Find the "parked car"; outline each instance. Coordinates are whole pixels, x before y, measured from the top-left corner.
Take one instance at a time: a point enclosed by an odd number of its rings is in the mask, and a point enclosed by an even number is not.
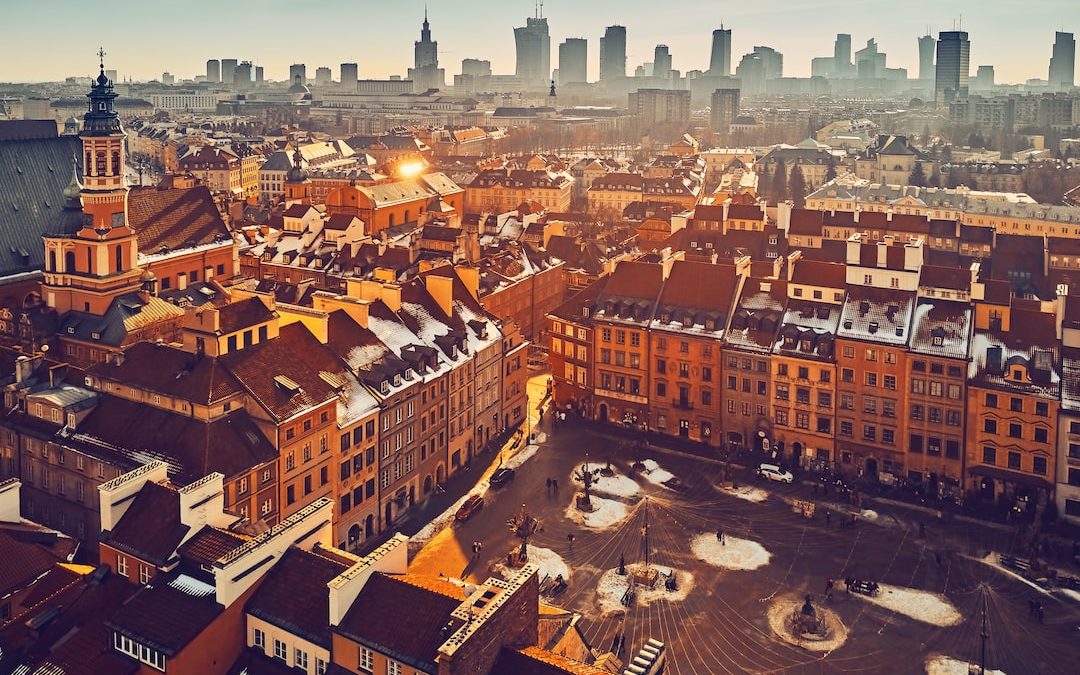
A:
[[[492,475],[488,483],[493,487],[500,487],[510,482],[515,477],[515,470],[508,468],[498,468]]]
[[[790,472],[782,470],[778,465],[762,463],[760,464],[757,472],[759,476],[775,481],[789,484],[793,482],[794,478]]]
[[[469,520],[478,511],[483,508],[484,502],[483,497],[479,495],[472,495],[465,501],[455,514],[455,521],[462,522]]]

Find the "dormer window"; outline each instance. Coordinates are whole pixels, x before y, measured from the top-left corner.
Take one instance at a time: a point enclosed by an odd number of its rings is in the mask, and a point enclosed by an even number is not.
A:
[[[1024,381],[1024,369],[1020,367],[1016,367],[1012,369],[1012,379],[1016,381]]]
[[[384,380],[380,382],[380,392],[384,394],[388,394],[390,389],[389,381]]]
[[[400,374],[395,374],[394,379],[394,386],[400,386],[402,382],[402,378]]]

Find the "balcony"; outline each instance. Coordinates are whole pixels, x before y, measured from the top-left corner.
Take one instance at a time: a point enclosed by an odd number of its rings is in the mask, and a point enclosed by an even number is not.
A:
[[[680,399],[673,399],[672,402],[673,407],[682,409],[687,410],[693,410],[694,406],[692,402],[686,399],[678,398]]]

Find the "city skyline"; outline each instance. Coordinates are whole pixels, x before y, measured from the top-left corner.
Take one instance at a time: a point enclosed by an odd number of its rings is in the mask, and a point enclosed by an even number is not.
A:
[[[722,24],[732,31],[732,64],[756,45],[769,45],[784,54],[786,76],[809,76],[811,57],[830,55],[836,33],[851,33],[853,46],[874,38],[889,57],[889,66],[907,68],[911,78],[918,77],[918,38],[929,26],[934,34],[952,29],[964,14],[963,28],[971,38],[971,67],[993,64],[999,82],[1022,82],[1030,78],[1045,79],[1055,31],[1076,32],[1076,27],[1059,23],[1070,0],[1037,0],[1025,4],[1026,20],[1020,25],[1006,18],[1015,18],[1015,5],[1005,0],[938,2],[919,0],[906,4],[904,16],[885,22],[859,0],[775,1],[764,6],[725,8],[721,14],[708,0],[686,0],[676,3],[676,11],[656,12],[639,0],[596,0],[586,6],[549,0],[543,8],[553,46],[572,36],[588,39],[589,81],[599,78],[599,38],[607,25],[619,24],[627,27],[627,72],[651,59],[656,44],[669,45],[675,70],[708,70],[712,32]],[[170,34],[192,39],[163,40],[153,25],[177,20],[166,6],[141,6],[135,14],[131,0],[102,0],[93,14],[60,11],[46,16],[25,4],[6,10],[12,22],[24,27],[9,38],[10,49],[27,57],[8,60],[0,67],[0,81],[19,82],[47,81],[89,74],[91,67],[79,71],[77,64],[88,63],[99,42],[107,46],[109,67],[116,69],[121,79],[154,80],[165,70],[184,80],[205,72],[206,59],[234,57],[264,66],[267,79],[282,81],[291,63],[331,67],[336,79],[338,63],[358,62],[361,79],[404,75],[413,60],[413,44],[424,15],[425,2],[412,0],[377,8],[346,0],[320,0],[300,6],[278,0],[269,0],[261,10],[274,20],[251,32],[232,31],[232,41],[225,44],[213,36],[213,24],[200,23]],[[459,72],[462,58],[489,59],[496,74],[515,71],[514,29],[535,13],[535,3],[474,1],[466,5],[485,16],[484,43],[477,43],[475,15],[444,1],[426,2],[432,27],[440,39],[440,62],[450,76]],[[373,17],[385,26],[358,39],[293,39],[298,26],[310,25],[359,26]],[[205,9],[218,18],[218,25],[249,21],[243,10],[202,0],[188,4],[192,17]],[[313,10],[337,18],[331,24],[311,20]],[[39,36],[46,32],[52,36],[46,54]],[[57,5],[77,7],[71,0],[61,0]],[[1005,42],[1025,48],[1003,50]],[[552,69],[559,66],[553,53]],[[141,22],[133,32],[131,22]]]

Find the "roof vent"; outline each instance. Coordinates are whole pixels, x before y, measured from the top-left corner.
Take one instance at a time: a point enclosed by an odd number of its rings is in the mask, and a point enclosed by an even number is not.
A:
[[[274,379],[275,384],[282,389],[292,395],[294,395],[302,391],[301,386],[296,382],[290,378],[284,375],[276,375]]]

